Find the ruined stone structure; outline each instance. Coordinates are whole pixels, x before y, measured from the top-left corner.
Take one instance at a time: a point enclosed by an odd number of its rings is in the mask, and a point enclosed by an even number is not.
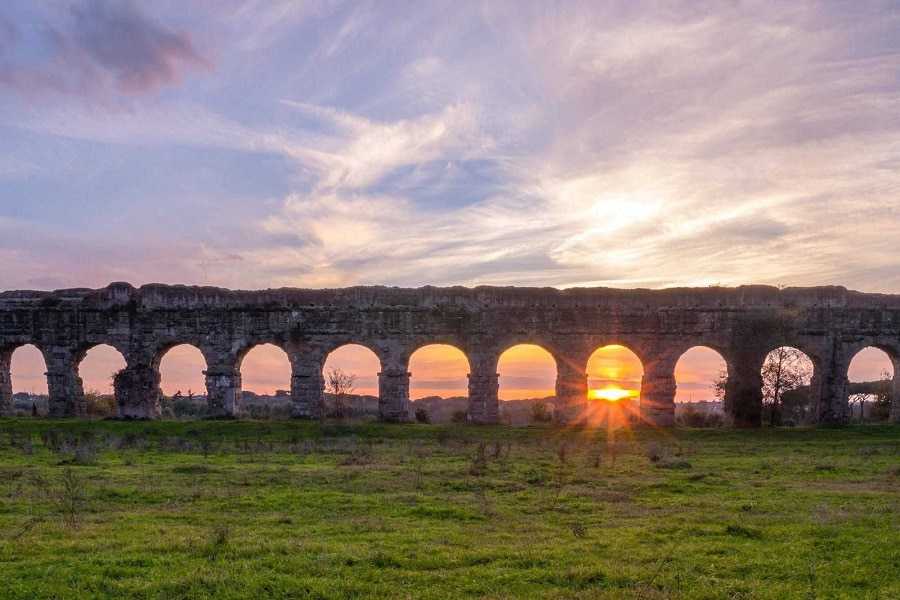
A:
[[[806,351],[815,366],[812,387],[820,423],[839,424],[848,420],[847,369],[855,353],[870,345],[886,350],[900,374],[900,295],[864,294],[836,287],[778,289],[764,286],[654,290],[465,287],[409,289],[366,287],[326,290],[285,289],[260,291],[231,291],[217,288],[149,285],[136,289],[124,282],[98,290],[79,289],[50,292],[21,291],[0,293],[0,412],[11,410],[10,357],[17,346],[34,343],[42,352],[46,362],[52,415],[77,416],[85,413],[84,393],[77,367],[89,348],[104,343],[119,349],[128,364],[113,380],[121,417],[150,418],[159,417],[159,365],[164,352],[184,342],[198,347],[207,361],[206,380],[211,413],[224,416],[240,415],[241,360],[255,344],[273,343],[286,351],[292,366],[291,395],[295,417],[316,417],[323,400],[322,366],[329,352],[349,342],[372,348],[382,362],[379,377],[380,413],[384,420],[402,421],[408,419],[410,354],[431,342],[455,345],[469,359],[469,421],[494,424],[498,415],[498,360],[503,351],[519,343],[539,344],[554,356],[557,366],[557,397],[563,406],[583,402],[587,391],[586,364],[595,348],[618,343],[636,352],[644,367],[640,407],[644,420],[663,427],[674,423],[675,365],[682,353],[697,345],[718,350],[728,365],[726,408],[739,426],[759,425],[761,414],[761,366],[768,351],[785,344]],[[897,376],[891,418],[900,420]]]

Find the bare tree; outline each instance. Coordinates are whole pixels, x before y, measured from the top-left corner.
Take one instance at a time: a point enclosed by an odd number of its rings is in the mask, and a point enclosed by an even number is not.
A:
[[[874,395],[872,411],[872,417],[876,420],[888,420],[890,413],[892,398],[893,377],[897,377],[897,374],[892,374],[886,370],[882,370]]]
[[[344,372],[341,368],[331,368],[326,372],[325,391],[333,396],[334,400],[334,416],[341,418],[348,416],[349,411],[346,403],[347,397],[355,390],[356,375]]]
[[[850,408],[852,417],[852,408],[855,402],[858,406],[859,413],[858,418],[859,422],[862,423],[865,415],[865,404],[871,394],[868,393],[857,393],[849,395],[848,402]]]
[[[812,369],[808,357],[800,350],[785,345],[774,350],[767,355],[761,371],[762,379],[762,398],[764,406],[768,408],[770,421],[770,425],[780,425],[784,395],[801,387],[809,384],[812,373]]]

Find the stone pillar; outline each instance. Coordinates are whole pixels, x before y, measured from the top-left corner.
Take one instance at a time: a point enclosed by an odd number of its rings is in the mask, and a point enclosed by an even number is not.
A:
[[[87,413],[87,404],[84,395],[82,381],[78,374],[77,361],[72,353],[66,347],[50,347],[45,353],[49,399],[49,416],[54,418],[65,417],[84,417]]]
[[[588,397],[588,376],[586,370],[587,360],[568,360],[562,357],[557,362],[555,421],[565,423],[572,421],[586,408]]]
[[[241,408],[241,378],[240,371],[233,366],[221,365],[209,367],[205,372],[209,413],[210,417],[217,418],[230,417],[235,418],[240,416]]]
[[[499,401],[498,397],[499,385],[499,375],[496,371],[496,361],[487,360],[472,362],[472,371],[468,376],[468,404],[467,419],[469,423],[480,424],[497,424],[499,420]]]
[[[160,417],[160,376],[159,371],[148,364],[139,364],[127,367],[115,374],[113,382],[119,418],[128,419],[155,419]]]
[[[815,365],[815,370],[810,387],[816,409],[817,424],[830,425],[844,425],[848,423],[850,418],[850,412],[848,398],[848,373],[849,363],[846,353],[842,347],[836,344],[821,362]]]
[[[303,418],[308,419],[321,418],[324,410],[324,379],[322,371],[323,366],[320,361],[305,357],[292,357],[291,401],[292,407],[291,414],[293,418]]]
[[[760,427],[762,420],[762,381],[761,370],[765,357],[765,353],[751,352],[738,352],[732,356],[728,363],[728,379],[726,385],[724,404],[725,412],[731,417],[734,427]]]
[[[676,383],[674,375],[674,364],[665,360],[646,359],[641,385],[640,400],[640,411],[642,423],[658,427],[672,427],[675,423],[675,403]]]
[[[378,373],[379,383],[379,413],[381,420],[389,422],[406,422],[410,421],[409,385],[410,375],[406,366],[396,364],[383,367],[382,372]]]
[[[11,373],[11,361],[13,350],[8,349],[6,350],[0,350],[0,416],[10,416],[14,414],[14,407],[12,393],[13,395]]]
[[[892,391],[891,397],[890,416],[889,418],[890,422],[900,424],[900,356],[892,357],[893,368]]]

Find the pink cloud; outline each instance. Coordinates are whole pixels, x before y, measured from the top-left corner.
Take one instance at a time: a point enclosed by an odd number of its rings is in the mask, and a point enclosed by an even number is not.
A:
[[[41,94],[51,92],[96,98],[106,96],[111,91],[132,95],[151,93],[180,81],[187,71],[212,68],[212,64],[197,51],[188,32],[172,29],[146,16],[132,2],[112,2],[108,0],[88,0],[72,7],[63,27],[56,27],[48,23],[43,24],[41,40],[28,40],[46,46],[46,59],[35,62],[0,60],[0,85],[26,95]],[[26,42],[12,29],[0,32],[0,50]]]

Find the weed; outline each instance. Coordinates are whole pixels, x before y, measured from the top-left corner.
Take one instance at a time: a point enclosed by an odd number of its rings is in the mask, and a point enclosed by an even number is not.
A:
[[[487,468],[486,446],[483,441],[478,444],[475,453],[472,458],[469,473],[474,476],[482,476],[486,474]]]
[[[573,534],[577,538],[582,538],[586,537],[587,533],[587,529],[583,522],[577,521],[570,524],[570,528]]]
[[[57,494],[57,504],[62,517],[63,523],[68,527],[74,529],[79,527],[86,504],[86,497],[84,484],[79,476],[70,468],[66,467],[63,472],[61,479],[61,484]]]
[[[231,529],[226,525],[220,524],[215,526],[210,534],[208,542],[206,546],[206,557],[210,560],[215,560],[223,552],[227,549],[231,535]]]
[[[725,529],[726,534],[733,537],[740,537],[750,539],[762,539],[762,534],[759,530],[753,529],[739,525],[728,525]]]

